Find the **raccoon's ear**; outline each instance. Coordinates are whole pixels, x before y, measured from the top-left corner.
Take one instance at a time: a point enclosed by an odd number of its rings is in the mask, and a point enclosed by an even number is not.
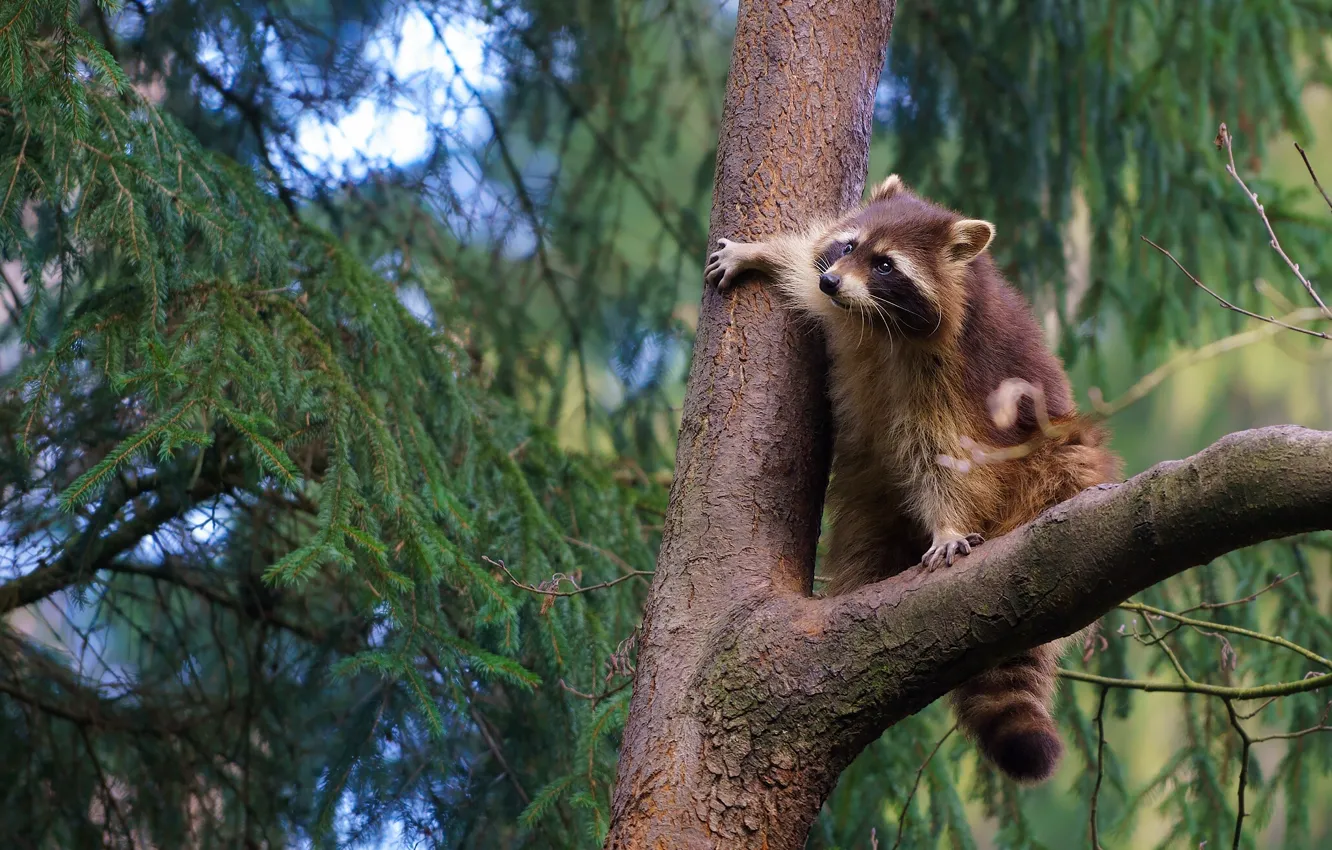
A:
[[[898,193],[906,189],[906,186],[898,174],[891,174],[872,189],[868,203],[873,203],[891,198]]]
[[[948,249],[949,258],[956,262],[964,263],[969,262],[985,250],[995,236],[995,226],[988,221],[968,219],[953,223],[951,230],[951,239]]]

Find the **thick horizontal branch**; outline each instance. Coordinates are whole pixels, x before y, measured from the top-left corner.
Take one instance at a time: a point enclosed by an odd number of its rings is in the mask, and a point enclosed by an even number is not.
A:
[[[1127,598],[1167,578],[1244,546],[1306,532],[1332,529],[1332,433],[1282,426],[1235,433],[1187,460],[1162,463],[1124,483],[1093,488],[1056,507],[1011,534],[984,544],[952,570],[928,573],[919,568],[845,596],[811,603],[826,620],[824,637],[811,645],[815,662],[824,661],[845,678],[874,680],[874,693],[861,693],[852,703],[890,709],[899,715],[922,707],[997,660],[1078,631]]]
[[[781,595],[762,605],[712,645],[712,666],[700,682],[704,707],[716,712],[715,721],[728,728],[746,718],[771,742],[762,757],[781,760],[785,730],[797,729],[823,743],[795,756],[796,763],[819,766],[829,786],[843,766],[889,725],[924,707],[980,671],[1021,651],[1077,632],[1135,593],[1227,552],[1259,542],[1332,527],[1332,434],[1295,427],[1275,427],[1232,434],[1190,459],[1163,463],[1124,483],[1093,488],[1054,508],[1009,535],[986,542],[952,568],[929,573],[919,567],[846,595],[825,599]]]

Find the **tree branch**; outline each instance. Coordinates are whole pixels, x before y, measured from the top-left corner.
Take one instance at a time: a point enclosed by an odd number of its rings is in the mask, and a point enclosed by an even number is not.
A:
[[[43,562],[29,572],[0,585],[0,614],[33,604],[91,577],[97,572],[108,567],[117,556],[137,545],[142,539],[165,523],[183,514],[191,506],[221,493],[226,488],[219,483],[199,481],[183,499],[166,498],[159,493],[158,500],[127,520],[121,520],[114,530],[104,534],[107,524],[114,521],[120,510],[146,488],[140,485],[128,490],[120,501],[106,501],[107,511],[98,510],[106,518],[101,522],[94,522],[78,539],[62,546],[58,557],[48,562]]]
[[[831,639],[822,641],[829,661],[865,658],[854,647],[892,643],[865,672],[880,664],[906,674],[889,681],[876,703],[921,707],[995,661],[1079,630],[1128,597],[1185,570],[1242,547],[1295,534],[1332,528],[1332,433],[1282,426],[1235,433],[1187,460],[1162,463],[1120,485],[1105,485],[1084,492],[1007,536],[988,542],[953,571],[926,573],[918,568],[844,597],[811,604],[825,610]],[[900,646],[884,639],[915,629],[914,639]],[[946,675],[934,675],[943,668],[957,668]]]
[[[1218,147],[1224,146],[1228,159],[1226,171],[1240,186],[1256,209],[1269,235],[1269,245],[1285,262],[1326,318],[1332,319],[1332,313],[1322,299],[1311,282],[1296,263],[1289,257],[1281,245],[1273,227],[1258,196],[1239,175],[1234,159],[1232,139],[1225,123],[1221,123],[1218,131],[1217,140]],[[1309,168],[1311,176],[1314,172]],[[1314,177],[1315,185],[1318,180]]]
[[[1299,153],[1316,188],[1327,204],[1331,212],[1332,210],[1332,199],[1323,188],[1310,162],[1304,149],[1298,143],[1294,143],[1295,148]]]
[[[1093,488],[1052,509],[1011,534],[985,543],[952,570],[927,572],[919,568],[833,599],[774,598],[715,647],[717,662],[702,686],[704,705],[715,704],[725,726],[759,709],[788,728],[809,725],[815,738],[827,735],[829,783],[855,754],[886,727],[924,707],[998,660],[1078,631],[1133,594],[1227,552],[1259,542],[1332,527],[1332,433],[1282,426],[1235,433],[1187,460],[1162,463],[1124,483]],[[1332,686],[1332,673],[1290,683],[1239,689],[1196,683],[1140,683],[1066,672],[1067,676],[1103,685],[1200,692],[1233,699],[1257,698]]]
[[[1327,340],[1332,340],[1332,336],[1326,333],[1294,325],[1270,315],[1266,316],[1238,307],[1207,286],[1183,265],[1172,253],[1145,236],[1140,236],[1142,240],[1169,259],[1177,267],[1197,286],[1218,302],[1223,308],[1260,321],[1268,323],[1280,328]],[[1317,312],[1322,316],[1322,309]]]
[[[1318,690],[1332,686],[1332,674],[1313,675],[1297,681],[1255,686],[1247,688],[1213,685],[1192,680],[1181,682],[1160,682],[1149,680],[1121,679],[1101,676],[1062,668],[1059,672],[1060,677],[1110,688],[1119,688],[1154,693],[1185,693],[1219,697],[1226,700],[1246,700],[1281,697]]]

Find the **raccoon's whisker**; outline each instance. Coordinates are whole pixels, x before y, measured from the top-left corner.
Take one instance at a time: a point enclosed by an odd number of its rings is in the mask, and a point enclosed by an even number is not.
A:
[[[893,332],[903,332],[900,323],[896,316],[890,313],[886,314],[887,321],[886,326],[891,348],[891,345],[895,338]]]
[[[926,319],[928,318],[912,310],[906,308],[880,296],[870,295],[871,298],[899,311],[904,312],[921,319]],[[941,323],[942,317],[941,315],[937,317],[937,322]],[[935,330],[939,329],[936,326]]]
[[[878,303],[871,302],[871,305],[878,315],[882,317],[886,327],[890,326],[892,321],[888,313]]]
[[[902,331],[902,326],[900,320],[896,314],[890,311],[884,311],[890,337],[893,330]],[[890,307],[898,308],[890,302],[886,302]]]

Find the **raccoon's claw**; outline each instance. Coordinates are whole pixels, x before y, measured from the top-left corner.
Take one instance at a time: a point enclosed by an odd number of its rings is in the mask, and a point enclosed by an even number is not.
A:
[[[922,563],[927,570],[932,570],[947,566],[951,567],[956,559],[971,553],[973,547],[978,546],[985,541],[981,535],[973,533],[964,535],[939,537],[922,558]]]
[[[745,243],[739,243],[725,239],[718,239],[718,249],[709,256],[705,272],[705,278],[708,283],[716,285],[718,289],[724,291],[734,284],[739,274],[746,269]]]

